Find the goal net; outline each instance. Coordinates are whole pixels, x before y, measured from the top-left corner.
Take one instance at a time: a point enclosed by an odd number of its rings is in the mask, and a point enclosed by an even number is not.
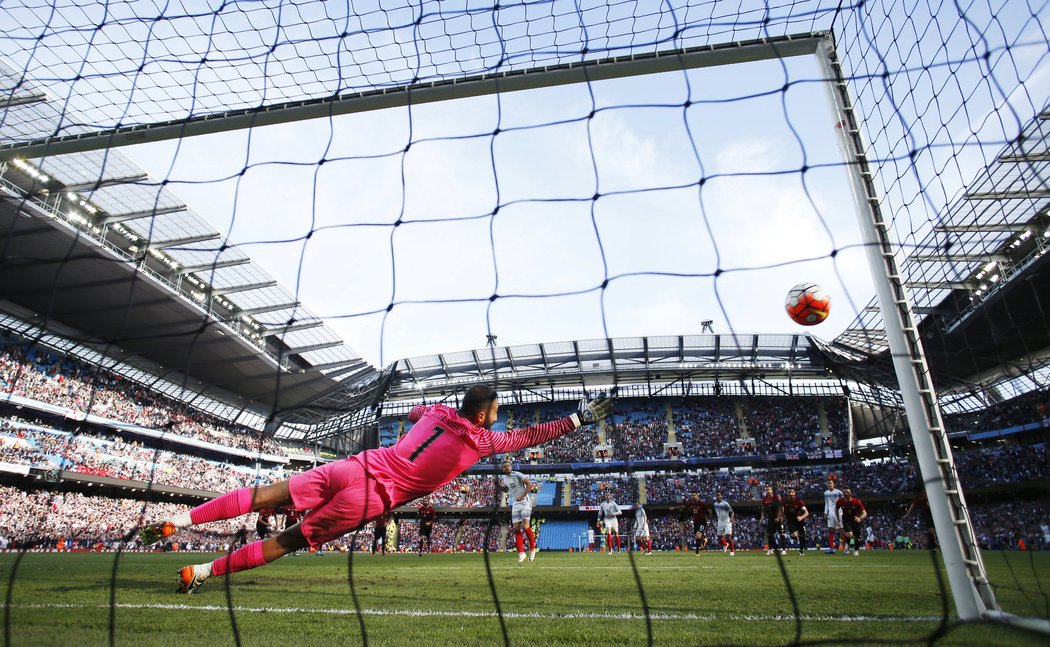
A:
[[[737,353],[689,375],[683,352],[675,394],[749,398],[810,393],[788,364],[767,367],[756,360],[758,336],[812,332],[807,348],[827,368],[822,378],[849,399],[851,468],[899,475],[886,507],[923,500],[940,549],[931,564],[959,620],[1016,623],[1045,632],[1046,594],[1026,583],[989,579],[965,490],[967,469],[992,462],[983,432],[1031,441],[1043,424],[1050,339],[1045,251],[1050,244],[1048,7],[1036,3],[977,1],[972,3],[676,0],[264,2],[67,2],[0,5],[0,288],[7,353],[5,404],[60,397],[74,420],[125,418],[158,434],[146,451],[181,456],[185,428],[208,428],[208,442],[241,446],[245,463],[204,491],[285,477],[273,434],[318,460],[320,439],[328,450],[353,453],[384,434],[377,401],[391,383],[415,384],[410,357],[470,352],[480,380],[511,385],[520,367],[496,361],[496,348],[595,338],[613,354],[616,338],[719,334]],[[832,295],[831,315],[822,325],[803,330],[782,312],[790,287],[812,280]],[[1046,497],[1021,487],[1006,501],[979,492],[981,506],[1008,505],[1034,520],[1045,519]],[[137,481],[157,485],[162,463],[135,453]],[[101,370],[75,388],[61,385],[70,361]],[[27,465],[26,438],[8,441],[12,475]],[[68,448],[93,443],[76,424],[56,431]],[[230,547],[237,530],[228,526],[192,539]],[[487,552],[493,529],[472,522],[456,535],[478,535]],[[155,516],[145,499],[120,510],[142,521]],[[601,387],[631,386],[614,362]],[[179,415],[149,415],[163,398],[179,403]],[[614,452],[628,440],[614,428],[601,438]],[[688,454],[696,445],[666,437],[654,442]],[[58,478],[50,497],[81,487]],[[123,410],[119,389],[142,394]],[[978,452],[956,463],[951,445]],[[18,567],[8,581],[8,620]],[[880,452],[865,458],[863,444],[879,444]],[[997,589],[1022,602],[1001,605]],[[590,370],[576,349],[576,371]],[[167,505],[190,503],[176,491]]]

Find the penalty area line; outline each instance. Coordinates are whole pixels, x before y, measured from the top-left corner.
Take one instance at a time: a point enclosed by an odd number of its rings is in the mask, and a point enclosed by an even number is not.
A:
[[[658,612],[649,614],[651,620],[678,621],[741,621],[764,622],[795,622],[797,617],[789,614],[683,614]],[[503,612],[502,617],[509,618],[558,620],[570,620],[589,619],[638,621],[646,617],[641,613],[567,613]],[[487,611],[454,611],[411,609],[361,609],[361,615],[372,616],[497,618],[498,613]],[[941,620],[940,616],[819,615],[818,615],[801,615],[799,620],[813,622],[937,622]],[[308,613],[339,616],[356,615],[354,609],[287,607],[251,607],[233,606],[233,611],[240,613],[273,613],[296,614]],[[221,612],[226,613],[231,609],[224,605],[201,605],[166,603],[118,603],[114,606],[119,609]],[[45,604],[15,603],[9,606],[13,609],[109,609],[110,605],[70,604],[57,603]]]

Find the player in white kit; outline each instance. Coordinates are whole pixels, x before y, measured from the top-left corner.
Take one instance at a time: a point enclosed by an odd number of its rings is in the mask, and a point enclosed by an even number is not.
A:
[[[831,554],[836,552],[837,542],[836,544],[837,536],[841,532],[842,524],[838,517],[836,506],[837,501],[842,497],[842,491],[835,486],[835,481],[829,478],[827,481],[827,488],[823,493],[825,504],[825,515],[827,520],[828,534],[828,547],[825,552]]]
[[[645,550],[647,555],[652,555],[652,545],[647,515],[641,503],[637,503],[635,510],[635,516],[634,535],[635,541],[640,550]]]
[[[525,561],[526,557],[531,561],[535,560],[536,552],[535,536],[530,525],[532,506],[532,501],[529,495],[532,488],[531,481],[520,472],[514,471],[512,461],[508,458],[502,464],[502,475],[500,479],[500,489],[508,491],[508,501],[512,508],[511,519],[515,534],[516,545],[519,553],[519,562]],[[524,538],[528,540],[529,551],[526,556]]]
[[[728,550],[730,556],[735,556],[735,546],[733,536],[733,522],[735,514],[729,502],[724,500],[723,492],[717,492],[715,502],[713,506],[716,516],[716,533],[720,542],[723,546],[723,551]]]
[[[599,506],[599,520],[604,521],[604,527],[607,537],[608,554],[611,556],[614,552],[614,542],[615,544],[615,552],[621,550],[621,542],[619,537],[618,518],[622,513],[618,504],[613,501],[611,493],[606,493],[605,500]]]

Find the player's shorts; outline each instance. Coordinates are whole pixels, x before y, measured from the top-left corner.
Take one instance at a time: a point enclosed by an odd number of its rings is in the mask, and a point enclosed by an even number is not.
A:
[[[647,538],[650,536],[650,532],[648,524],[643,524],[642,526],[636,527],[634,532],[634,536],[640,538],[642,537]]]
[[[802,521],[792,520],[788,519],[785,523],[788,534],[799,533],[804,532],[804,522]]]
[[[515,502],[512,507],[511,514],[512,523],[527,521],[531,518],[532,507],[531,503],[524,502]]]
[[[289,491],[296,510],[310,510],[300,524],[300,528],[310,547],[315,547],[338,538],[381,516],[391,507],[389,498],[384,487],[373,478],[366,476],[363,464],[354,457],[329,463],[292,476],[289,480]]]
[[[852,534],[855,538],[859,539],[862,535],[861,523],[850,518],[843,520],[843,526],[844,532]]]
[[[720,536],[729,535],[733,535],[733,526],[731,521],[727,521],[724,523],[717,523],[717,534]]]
[[[826,514],[827,524],[827,528],[832,529],[842,529],[842,524],[837,517],[837,514]]]
[[[261,522],[257,522],[256,527],[257,534],[260,539],[265,539],[269,537],[270,533],[270,527],[266,524]]]
[[[708,524],[706,520],[702,521],[698,521],[694,519],[693,524],[693,533],[706,533]]]
[[[420,523],[420,534],[424,536],[430,536],[432,532],[433,526],[433,522],[429,523]]]
[[[618,519],[614,517],[612,518],[608,518],[604,520],[604,531],[607,533],[619,534]]]

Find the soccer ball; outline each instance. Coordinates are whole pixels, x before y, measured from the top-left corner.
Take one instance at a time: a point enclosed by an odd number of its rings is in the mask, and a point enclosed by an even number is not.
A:
[[[814,283],[801,283],[791,288],[788,293],[785,305],[787,313],[794,322],[806,326],[810,326],[818,324],[825,320],[830,310],[830,296],[818,285]]]

